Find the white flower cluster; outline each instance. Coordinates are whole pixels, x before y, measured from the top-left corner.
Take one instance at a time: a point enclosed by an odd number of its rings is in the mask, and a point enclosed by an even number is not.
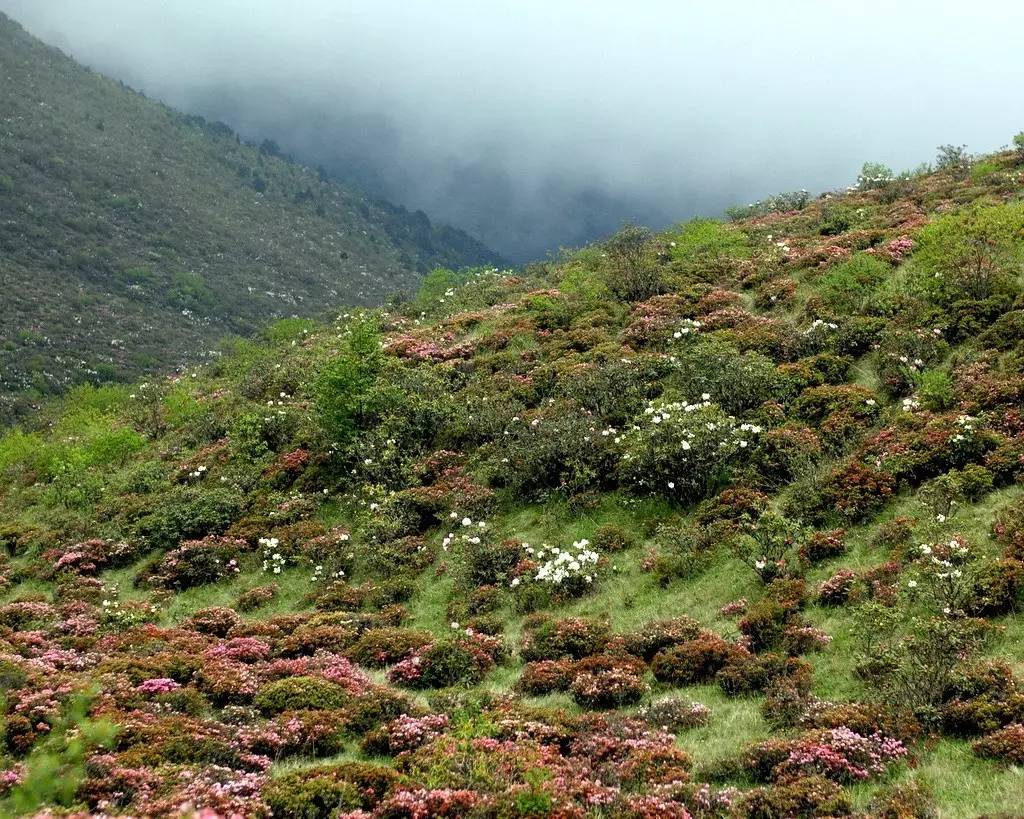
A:
[[[908,397],[903,399],[902,400],[902,407],[905,412],[912,412],[920,407],[920,401],[912,397]]]
[[[686,336],[695,335],[700,332],[701,327],[703,326],[701,322],[693,319],[683,319],[678,329],[673,334],[673,339],[680,339]]]
[[[469,517],[463,517],[460,522],[463,532],[457,536],[455,532],[450,532],[442,539],[442,547],[443,551],[447,552],[451,546],[458,538],[465,542],[474,545],[481,543],[481,539],[480,535],[475,533],[477,531],[484,531],[487,527],[486,521],[479,521],[475,522]],[[452,511],[449,516],[454,522],[459,520],[458,513]]]
[[[263,549],[264,558],[263,563],[263,571],[275,574],[280,574],[286,562],[286,558],[281,553],[276,550],[279,543],[279,539],[272,537],[267,538],[259,538],[258,543]]]
[[[821,331],[834,331],[839,329],[839,325],[834,322],[827,322],[821,319],[815,319],[807,329],[803,331],[806,336]]]
[[[975,430],[974,423],[976,419],[972,416],[966,415],[960,415],[957,420],[957,424],[961,431],[953,436],[951,440],[955,443],[960,443],[965,441],[972,436]]]
[[[192,479],[198,479],[202,478],[207,471],[207,467],[204,465],[198,465],[194,471],[189,472],[188,477]]]
[[[581,579],[585,583],[589,584],[593,582],[596,568],[599,558],[598,553],[590,548],[590,542],[584,538],[573,543],[571,547],[564,549],[554,546],[542,546],[539,550],[535,550],[526,543],[523,548],[532,558],[545,561],[538,567],[534,580],[558,586],[568,581]],[[518,585],[514,579],[512,585]]]

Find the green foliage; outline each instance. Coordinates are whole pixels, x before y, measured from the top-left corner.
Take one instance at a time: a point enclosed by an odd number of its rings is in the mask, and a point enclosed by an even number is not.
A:
[[[1013,138],[1013,144],[1015,148],[1018,161],[1024,160],[1024,132],[1016,134]]]
[[[685,272],[699,272],[709,275],[721,274],[732,269],[735,263],[749,256],[750,250],[746,233],[718,221],[699,219],[683,225],[679,231],[670,235],[670,256]]]
[[[88,756],[98,750],[111,747],[117,729],[110,722],[88,718],[90,696],[78,695],[71,700],[56,723],[48,731],[45,738],[34,747],[25,762],[26,769],[21,782],[12,789],[8,795],[0,800],[0,814],[15,816],[34,815],[45,807],[57,806],[70,809],[77,804],[77,788],[86,776],[85,765]]]
[[[1019,291],[1018,281],[1024,259],[1024,202],[990,207],[974,206],[943,216],[925,226],[918,235],[918,244],[913,259],[918,274],[915,281],[922,291],[939,304],[949,304],[965,292],[975,299],[985,299],[999,290]]]
[[[380,335],[375,320],[368,316],[360,316],[347,323],[342,348],[336,356],[325,364],[318,374],[313,387],[314,399],[321,425],[332,442],[341,447],[346,446],[364,423],[368,409],[367,396],[381,365]]]
[[[605,282],[609,290],[618,298],[628,301],[640,301],[656,294],[663,288],[661,277],[653,258],[651,243],[652,235],[649,229],[631,225],[627,225],[605,242],[603,246],[607,262]]]
[[[865,162],[857,179],[857,185],[860,190],[872,190],[886,187],[892,183],[896,178],[892,169],[881,163],[873,162]]]
[[[843,262],[828,269],[817,282],[817,289],[824,304],[833,315],[841,315],[852,312],[865,312],[871,303],[873,297],[879,288],[892,277],[892,268],[883,261],[870,254],[860,253]]]
[[[951,377],[945,370],[924,370],[916,376],[915,381],[918,396],[923,405],[927,408],[934,411],[944,411],[954,404],[953,382]]]
[[[261,711],[272,714],[288,710],[318,710],[342,708],[351,700],[351,696],[343,686],[321,678],[314,677],[296,676],[271,682],[261,689],[255,698],[254,703]]]

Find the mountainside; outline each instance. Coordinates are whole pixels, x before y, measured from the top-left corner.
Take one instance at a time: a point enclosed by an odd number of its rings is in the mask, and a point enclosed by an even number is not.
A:
[[[945,148],[937,170],[901,175],[868,165],[855,190],[814,199],[790,193],[736,211],[734,222],[694,221],[659,235],[629,227],[604,243],[519,272],[431,273],[413,301],[383,310],[355,310],[324,327],[287,321],[194,372],[132,386],[82,387],[0,441],[0,672],[5,694],[0,812],[27,813],[48,802],[113,815],[171,816],[202,808],[216,815],[332,817],[964,817],[1018,813],[1024,727],[1024,150],[974,159]]]
[[[84,381],[125,380],[204,356],[227,333],[250,333],[273,317],[321,315],[342,304],[377,304],[396,291],[414,288],[422,273],[437,265],[456,266],[497,263],[497,257],[467,235],[450,228],[433,226],[424,215],[370,200],[280,156],[272,142],[258,147],[242,144],[226,126],[179,114],[83,67],[26,34],[17,24],[0,14],[0,313],[0,421],[33,399]]]

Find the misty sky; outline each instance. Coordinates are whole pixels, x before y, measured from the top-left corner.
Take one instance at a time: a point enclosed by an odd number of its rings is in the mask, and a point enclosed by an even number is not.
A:
[[[741,0],[700,4],[666,0],[291,0],[0,0],[0,7],[39,36],[89,65],[178,108],[223,120],[251,139],[272,138],[303,163],[322,164],[373,193],[466,229],[517,262],[606,234],[628,219],[661,226],[784,190],[838,188],[851,182],[865,159],[903,169],[933,158],[939,143],[964,143],[974,150],[996,149],[1024,128],[1024,4],[1012,0],[922,1]]]

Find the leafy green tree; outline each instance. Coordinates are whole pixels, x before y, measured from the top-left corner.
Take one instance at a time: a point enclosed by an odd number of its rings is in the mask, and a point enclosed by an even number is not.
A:
[[[376,317],[361,315],[353,319],[346,328],[344,343],[339,354],[325,365],[316,377],[314,385],[314,399],[321,426],[332,442],[339,446],[347,445],[365,420],[368,410],[367,397],[382,366],[381,337]]]

